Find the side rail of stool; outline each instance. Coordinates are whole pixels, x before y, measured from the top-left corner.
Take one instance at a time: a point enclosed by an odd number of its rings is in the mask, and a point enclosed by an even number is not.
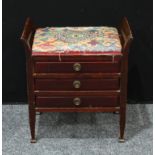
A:
[[[26,53],[26,55],[31,55],[32,51],[32,46],[34,35],[36,28],[36,27],[30,18],[28,17],[26,20],[22,34],[20,40],[21,38],[21,40],[24,45]]]
[[[125,16],[122,20],[120,25],[119,26],[118,31],[119,29],[120,38],[122,46],[122,52],[127,51],[128,51],[131,43],[133,39],[133,37],[131,29],[128,21],[126,17]]]

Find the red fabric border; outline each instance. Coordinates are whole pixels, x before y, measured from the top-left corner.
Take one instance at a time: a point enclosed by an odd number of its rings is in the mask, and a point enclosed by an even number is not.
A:
[[[58,52],[34,52],[33,50],[32,55],[33,56],[44,56],[42,55],[51,56],[58,56],[62,55],[60,56],[65,55],[122,55],[122,52],[120,51],[109,51],[105,52],[99,51],[84,51],[86,52],[80,51],[72,51]]]

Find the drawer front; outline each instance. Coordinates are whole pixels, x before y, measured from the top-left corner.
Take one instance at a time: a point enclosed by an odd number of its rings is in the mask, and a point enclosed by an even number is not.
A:
[[[61,62],[57,62],[59,63],[53,62],[35,62],[34,67],[34,72],[37,73],[70,73],[93,73],[97,72],[110,73],[119,73],[120,71],[120,61],[118,62],[65,62],[67,63]]]
[[[119,97],[117,96],[101,96],[103,97],[97,96],[89,96],[81,97],[77,96],[67,97],[47,97],[37,96],[36,99],[36,107],[62,107],[60,108],[65,107],[114,107],[119,106]]]
[[[119,79],[117,78],[109,79],[63,79],[59,80],[53,79],[35,79],[35,89],[38,90],[67,90],[69,91],[78,90],[76,91],[81,90],[118,90],[119,88]]]

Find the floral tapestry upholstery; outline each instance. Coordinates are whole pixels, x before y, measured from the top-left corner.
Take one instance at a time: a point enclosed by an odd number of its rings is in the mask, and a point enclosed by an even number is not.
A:
[[[103,26],[101,27],[54,27],[38,28],[36,31],[34,38],[32,49],[33,53],[32,52],[33,55],[44,54],[53,54],[60,53],[64,54],[69,53],[78,53],[78,52],[82,54],[91,53],[97,53],[95,54],[102,53],[121,53],[121,45],[118,32],[116,28],[112,27],[109,27]]]

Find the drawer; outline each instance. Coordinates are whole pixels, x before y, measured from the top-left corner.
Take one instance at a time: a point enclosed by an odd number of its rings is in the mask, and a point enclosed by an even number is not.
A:
[[[118,90],[119,88],[119,79],[117,78],[110,78],[112,79],[106,78],[108,79],[60,79],[35,79],[35,90],[66,90],[70,91],[77,90]]]
[[[119,96],[87,96],[81,97],[77,96],[67,97],[47,97],[37,96],[36,99],[36,107],[62,107],[60,108],[65,107],[115,107],[119,105]]]
[[[64,72],[71,73],[78,73],[76,72],[83,73],[93,73],[97,72],[106,73],[119,73],[120,71],[120,61],[116,62],[65,62],[35,62],[34,67],[34,72],[37,73],[66,73]]]

